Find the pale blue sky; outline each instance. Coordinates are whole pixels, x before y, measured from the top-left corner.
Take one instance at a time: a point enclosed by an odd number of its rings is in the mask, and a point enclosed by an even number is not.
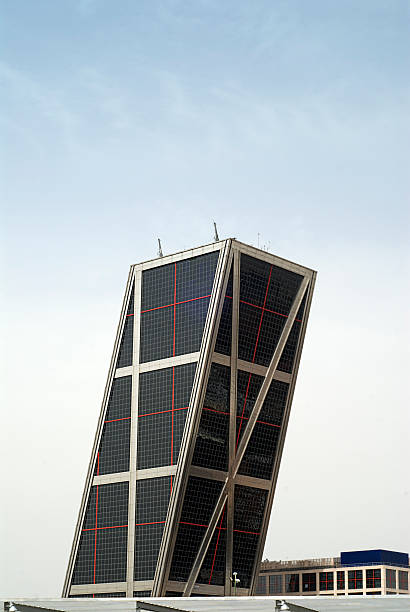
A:
[[[11,464],[5,475],[6,507],[4,595],[56,595],[60,591],[93,437],[123,291],[129,264],[156,256],[156,237],[161,236],[165,254],[212,241],[212,221],[216,219],[221,237],[234,236],[245,242],[267,244],[272,252],[318,270],[318,281],[266,550],[270,559],[336,555],[343,549],[382,547],[410,551],[408,461],[408,392],[402,380],[408,378],[409,226],[410,3],[406,0],[214,1],[2,0],[0,73],[4,275],[5,400],[10,426],[2,446]]]

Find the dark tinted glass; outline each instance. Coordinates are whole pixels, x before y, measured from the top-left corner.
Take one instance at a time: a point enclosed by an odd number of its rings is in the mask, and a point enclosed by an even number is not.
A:
[[[219,520],[203,563],[200,570],[197,580],[198,583],[206,584],[225,585],[226,544],[226,504]]]
[[[212,289],[217,261],[219,254],[219,250],[205,255],[177,262],[176,267],[176,302],[194,299],[205,296],[210,296]]]
[[[370,569],[366,570],[366,588],[380,588],[381,586],[381,569]]]
[[[143,272],[142,295],[140,361],[145,362],[198,351],[200,347],[204,325],[211,295],[216,265],[218,257],[218,251]]]
[[[319,576],[320,586],[320,590],[333,590],[334,587],[333,572],[320,572]]]
[[[232,321],[232,308],[233,286],[233,278],[232,265],[231,269],[223,305],[223,308],[219,325],[217,338],[215,348],[215,352],[227,355],[231,354]]]
[[[95,470],[96,475],[129,471],[130,432],[130,419],[108,422],[104,423],[100,445]]]
[[[144,469],[162,466],[171,464],[171,446],[172,424],[172,412],[154,414],[139,418],[138,423],[137,463],[138,469]]]
[[[142,276],[141,303],[141,312],[156,308],[167,306],[174,303],[175,275],[175,264],[170,264],[143,271]]]
[[[345,575],[344,571],[338,571],[337,574],[337,589],[344,589],[345,587]]]
[[[286,574],[285,577],[285,590],[287,593],[292,592],[298,592],[299,590],[299,575],[297,574]]]
[[[145,580],[152,579],[154,575],[167,512],[171,488],[171,477],[162,477],[137,481],[136,502],[135,554],[134,575],[134,580]]]
[[[239,469],[240,474],[251,476],[258,478],[269,479],[271,478],[280,432],[280,428],[267,424],[256,422]]]
[[[302,574],[302,590],[305,592],[316,591],[317,587],[316,586],[316,573],[306,573]]]
[[[105,420],[109,421],[122,418],[129,417],[131,412],[131,400],[132,378],[131,376],[124,376],[126,377],[114,378],[113,382]]]
[[[120,346],[118,358],[116,367],[119,368],[128,366],[132,365],[133,347],[133,316],[127,316],[126,318],[121,341]]]
[[[187,580],[204,534],[220,493],[222,486],[221,482],[198,478],[190,477],[187,486],[175,546],[170,573],[170,580]],[[202,503],[197,503],[199,499]]]
[[[238,346],[239,358],[268,366],[302,279],[301,276],[242,254],[241,262],[240,313]]]
[[[363,588],[363,574],[362,570],[349,570],[348,573],[348,588],[351,589],[359,589]]]
[[[227,470],[228,466],[229,410],[230,380],[230,368],[217,364],[212,364],[202,411],[201,419],[196,440],[192,464],[200,466],[222,470]]]
[[[247,588],[250,586],[255,559],[264,512],[266,501],[267,491],[253,488],[236,485],[235,490],[234,517],[234,529],[233,540],[234,544],[233,555],[233,565],[241,581],[240,586]]]
[[[185,422],[196,368],[196,362],[144,373],[140,374],[139,401],[138,437],[138,468],[142,469],[164,465],[171,465],[177,462]]]
[[[140,353],[140,360],[142,363],[161,359],[173,356],[174,312],[172,308],[162,308],[164,309],[154,310],[141,314]]]
[[[126,552],[128,521],[128,482],[122,482],[103,485],[98,485],[91,488],[81,535],[73,576],[73,584],[87,584],[125,580]],[[117,550],[111,550],[112,546]]]

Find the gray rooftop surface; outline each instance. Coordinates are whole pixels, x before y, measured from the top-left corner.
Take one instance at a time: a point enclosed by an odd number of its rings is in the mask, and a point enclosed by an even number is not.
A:
[[[237,597],[171,598],[163,598],[119,599],[113,598],[77,599],[73,598],[67,599],[11,599],[19,612],[35,612],[34,608],[45,610],[58,610],[64,612],[134,612],[137,608],[137,601],[163,606],[167,609],[181,610],[188,612],[274,612],[276,597]],[[364,596],[329,597],[319,596],[290,598],[286,597],[285,600],[295,612],[302,612],[303,608],[320,612],[347,612],[351,611],[376,612],[410,612],[410,596],[404,595],[392,595],[390,596]]]

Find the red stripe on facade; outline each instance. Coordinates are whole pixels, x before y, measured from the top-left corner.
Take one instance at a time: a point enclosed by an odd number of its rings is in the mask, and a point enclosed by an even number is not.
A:
[[[218,534],[212,563],[209,581],[208,584],[211,584],[215,561],[219,542],[223,519],[225,514],[226,504],[225,504],[218,529]]]
[[[210,293],[209,295],[200,296],[198,297],[173,303],[161,306],[155,307],[150,309],[142,310],[141,313],[142,314],[160,309],[172,307],[175,305],[178,305],[195,301],[205,299],[210,297]],[[129,316],[134,316],[132,315],[126,315]]]
[[[236,443],[236,449],[237,449],[239,441],[241,430],[243,419],[245,417],[243,417],[247,401],[250,383],[252,375],[250,372],[249,375],[245,397],[241,416],[241,420],[238,431]]]
[[[104,421],[105,423],[109,423],[119,421],[128,420],[132,417],[126,417],[117,419],[109,420]]]
[[[100,530],[111,529],[119,528],[124,527],[128,527],[128,524],[124,524],[126,525],[113,526],[99,527],[91,528],[87,528],[82,530],[83,532],[88,531]]]
[[[96,581],[96,559],[97,541],[98,519],[98,496],[99,488],[97,484],[96,489],[96,502],[95,523],[95,528],[94,549],[94,559],[93,578],[93,582],[95,585]]]
[[[218,410],[205,407],[203,407],[203,410],[210,411],[215,413],[222,414],[226,416],[229,416],[229,412],[226,412]]]
[[[160,524],[165,524],[165,520],[163,521],[151,522],[137,523],[134,525],[139,526],[149,525]]]
[[[171,421],[171,465],[173,465],[173,445],[174,423],[174,397],[175,371],[175,367],[173,367],[172,370],[172,401],[171,416],[172,414]]]
[[[172,411],[172,409],[161,411],[149,413],[145,413],[137,416],[139,418],[147,416],[150,416],[158,414],[169,413],[182,410],[186,410],[190,407],[181,407],[183,408],[173,409]]]
[[[276,311],[274,311],[265,307],[261,306],[248,302],[244,300],[239,300],[241,304],[242,303],[249,306],[260,309],[264,309],[267,312],[286,318],[288,318],[289,315],[284,314]],[[232,296],[226,295],[225,297],[232,300]],[[300,322],[302,321],[299,319],[295,319],[295,321]]]
[[[265,306],[267,298],[270,283],[271,279],[272,270],[272,266],[271,265],[270,269],[268,281],[263,305],[260,319],[258,331],[254,351],[252,362],[253,364],[256,356],[256,352],[259,340],[261,326],[265,309]]]

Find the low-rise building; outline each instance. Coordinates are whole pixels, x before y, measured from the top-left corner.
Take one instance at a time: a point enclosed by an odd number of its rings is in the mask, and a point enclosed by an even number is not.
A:
[[[300,560],[282,561],[271,561],[265,560],[261,564],[256,594],[261,595],[293,596],[322,595],[332,596],[353,595],[378,595],[409,594],[409,554],[383,550],[375,550],[342,552],[340,557]]]

